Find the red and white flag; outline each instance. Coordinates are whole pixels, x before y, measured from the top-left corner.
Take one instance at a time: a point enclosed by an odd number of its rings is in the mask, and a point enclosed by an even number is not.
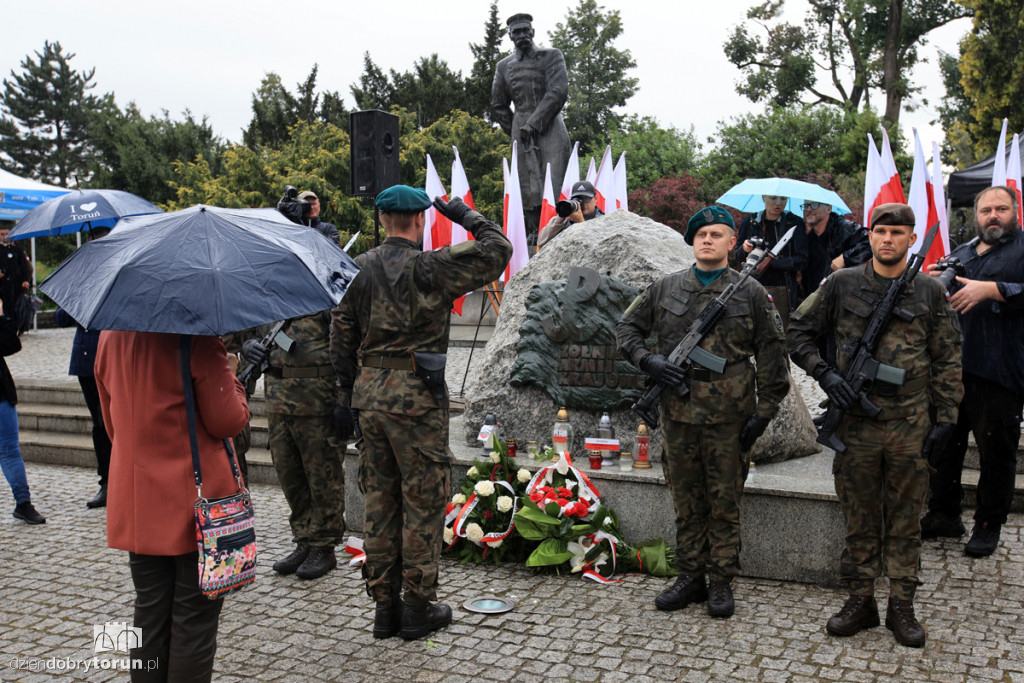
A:
[[[869,227],[871,214],[875,207],[885,203],[905,201],[900,197],[895,195],[889,182],[890,174],[886,171],[882,159],[877,150],[872,136],[868,134],[869,147],[865,179],[864,204],[864,218],[863,225]]]
[[[513,245],[513,253],[509,263],[503,274],[503,281],[507,283],[528,261],[529,255],[526,237],[526,230],[517,160],[518,144],[514,140],[513,145],[512,158],[507,170],[505,188],[506,206],[504,226],[505,235]]]
[[[940,225],[940,232],[937,239],[941,240],[945,255],[951,252],[949,240],[949,224],[944,193],[943,175],[941,165],[940,149],[938,143],[933,140],[932,147],[933,155],[932,174],[934,202]]]
[[[883,126],[882,130],[883,142],[883,148],[881,152],[881,156],[883,167],[887,177],[891,195],[894,199],[886,200],[891,202],[906,203],[907,202],[891,148],[889,139],[886,131]]]
[[[579,142],[575,142],[568,160],[559,197],[560,201],[569,199],[571,192],[572,185],[580,181],[580,173],[578,153]]]
[[[476,209],[469,185],[467,176],[462,163],[457,147],[453,146],[454,158],[452,165],[452,185],[451,198],[460,197],[471,208]],[[451,223],[451,247],[474,238],[460,224]],[[453,301],[453,311],[461,316],[465,299],[465,295]]]
[[[593,184],[596,182],[597,174],[597,170],[595,160],[592,156],[589,161],[589,165],[585,180]]]
[[[1006,186],[1011,188],[1014,192],[1017,199],[1018,213],[1018,224],[1024,230],[1024,206],[1022,206],[1022,182],[1020,152],[1020,143],[1018,134],[1014,134],[1012,141],[1012,145],[1006,171]]]
[[[551,174],[551,165],[549,161],[546,166],[544,185],[540,215],[539,220],[539,225],[542,229],[556,214],[555,202]]]
[[[908,204],[914,212],[916,222],[915,231],[917,238],[915,245],[911,248],[911,252],[918,253],[924,242],[924,237],[927,232],[939,219],[935,203],[934,186],[926,164],[918,134],[915,127],[914,134],[915,157]],[[937,262],[939,258],[946,256],[948,251],[941,238],[936,238],[929,250],[924,256],[923,271],[930,265]]]
[[[615,166],[613,176],[616,188],[616,206],[615,208],[628,211],[628,199],[627,176],[625,154],[624,150],[620,155],[619,159]]]
[[[994,159],[992,179],[992,186],[1006,185],[1007,177],[1007,172],[1006,153],[1005,146],[1008,120],[1005,117],[1002,122],[1001,132],[995,154]]]
[[[426,223],[424,231],[423,251],[431,251],[451,244],[452,226],[451,221],[439,213],[432,205],[426,212]],[[426,174],[425,191],[430,199],[440,196],[447,202],[448,197],[429,154],[426,155]]]
[[[614,167],[610,144],[605,149],[594,183],[596,194],[596,206],[606,214],[616,210],[616,198],[614,178]]]

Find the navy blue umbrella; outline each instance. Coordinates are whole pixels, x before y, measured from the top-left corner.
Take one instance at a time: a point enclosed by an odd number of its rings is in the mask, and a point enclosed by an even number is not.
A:
[[[123,219],[116,230],[102,239],[90,241],[64,261],[39,288],[86,328],[204,335],[219,335],[332,308],[338,304],[359,268],[341,248],[314,229],[292,223],[274,209],[226,209],[199,205],[181,211]]]
[[[133,194],[117,190],[74,190],[41,204],[27,213],[7,236],[12,240],[69,234],[93,228],[106,227],[111,228],[123,217],[162,213],[159,207]]]

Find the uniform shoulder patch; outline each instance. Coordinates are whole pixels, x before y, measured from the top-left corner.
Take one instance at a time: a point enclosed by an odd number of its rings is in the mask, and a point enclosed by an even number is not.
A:
[[[451,255],[456,258],[463,256],[472,252],[475,245],[474,241],[467,240],[451,247],[450,250]]]
[[[783,323],[780,315],[777,310],[773,310],[774,316],[774,321],[778,331],[783,333]]]

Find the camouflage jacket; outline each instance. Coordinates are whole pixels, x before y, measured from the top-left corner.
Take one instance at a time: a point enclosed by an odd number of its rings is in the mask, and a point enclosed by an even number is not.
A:
[[[271,347],[268,369],[264,379],[268,413],[298,416],[327,415],[331,413],[335,404],[336,380],[330,356],[329,343],[332,320],[330,309],[313,314],[292,319],[284,329],[284,333],[295,342],[288,353],[275,344]],[[255,329],[250,338],[260,338],[269,332],[272,325],[268,324]],[[320,376],[286,377],[291,370]]]
[[[356,408],[420,416],[438,405],[425,383],[409,370],[360,367],[363,358],[371,355],[409,359],[413,351],[447,353],[451,308],[455,299],[498,278],[511,256],[512,246],[496,224],[473,212],[475,240],[424,253],[418,243],[399,237],[388,237],[382,245],[355,258],[361,269],[333,313],[331,352],[339,380],[339,404]]]
[[[903,418],[927,410],[930,404],[936,409],[938,422],[956,422],[958,405],[963,395],[960,352],[961,338],[959,323],[938,280],[919,272],[906,288],[898,305],[913,317],[910,323],[893,316],[876,349],[874,358],[881,363],[906,370],[905,384],[898,388],[882,382],[875,382],[868,396],[882,411],[877,419],[884,420]],[[876,303],[885,292],[886,285],[875,277],[872,260],[863,265],[834,272],[795,312],[788,331],[787,347],[795,363],[810,373],[825,363],[819,353],[815,340],[828,330],[834,330],[838,349],[837,360],[840,373],[846,369],[849,357],[844,345],[855,342],[865,331]],[[850,408],[851,415],[866,416],[858,404]]]
[[[774,417],[790,387],[781,320],[766,290],[756,281],[749,277],[729,300],[725,314],[701,342],[700,347],[727,360],[726,371],[720,376],[709,377],[701,368],[691,373],[690,396],[681,401],[672,390],[663,393],[663,408],[672,420],[693,424],[712,424],[740,421],[754,414],[768,418]],[[691,325],[706,305],[724,291],[729,283],[740,280],[740,274],[731,269],[705,287],[699,282],[693,267],[661,278],[635,299],[616,326],[616,337],[620,352],[639,367],[640,360],[651,352],[643,342],[652,333],[656,334],[656,352],[668,356],[683,338]],[[756,362],[756,368],[749,362],[752,356]]]

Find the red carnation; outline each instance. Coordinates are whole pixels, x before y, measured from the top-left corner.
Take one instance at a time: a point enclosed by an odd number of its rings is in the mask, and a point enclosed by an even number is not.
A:
[[[529,494],[529,498],[532,502],[536,503],[540,503],[544,498],[544,494],[540,491],[534,491]]]
[[[493,512],[489,510],[485,510],[483,513],[483,518],[486,520],[490,520],[494,518],[494,514]]]

